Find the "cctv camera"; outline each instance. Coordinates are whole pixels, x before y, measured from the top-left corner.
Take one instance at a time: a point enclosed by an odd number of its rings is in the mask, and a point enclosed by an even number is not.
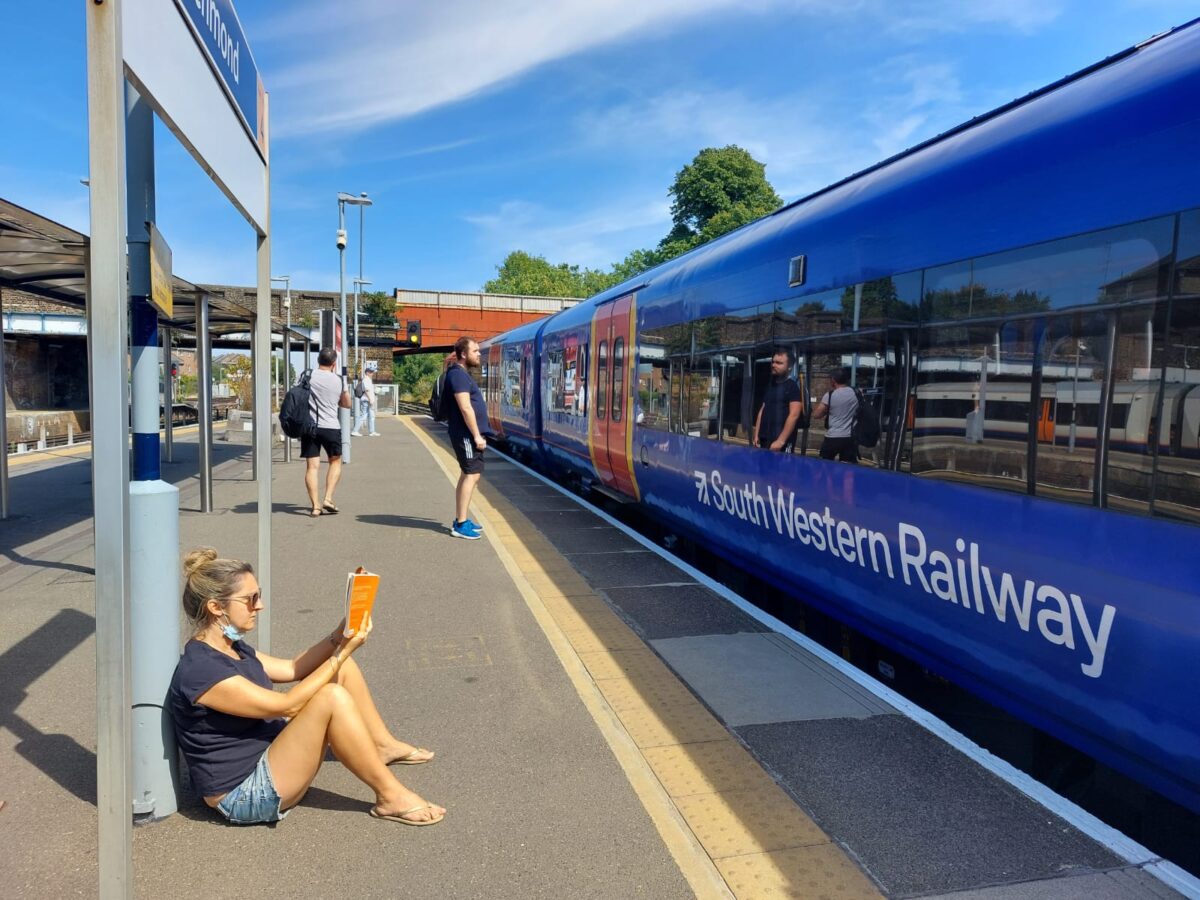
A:
[[[338,229],[336,239],[337,246],[339,250],[344,250],[347,245],[347,232],[343,229]]]

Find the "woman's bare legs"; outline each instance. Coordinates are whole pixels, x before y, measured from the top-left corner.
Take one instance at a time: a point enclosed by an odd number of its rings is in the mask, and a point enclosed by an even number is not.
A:
[[[326,745],[331,746],[339,759],[352,773],[371,788],[376,794],[375,812],[392,816],[425,805],[426,801],[400,783],[381,759],[378,749],[349,690],[339,684],[327,684],[309,701],[274,740],[268,751],[268,761],[276,790],[281,798],[281,808],[287,809],[299,802],[315,777],[324,756]],[[431,804],[404,817],[419,822],[433,820],[444,814],[444,808]]]
[[[417,748],[393,736],[390,732],[378,711],[361,670],[352,657],[339,667],[337,680],[353,697],[367,729],[378,750],[382,760],[385,764],[410,757],[414,760],[426,761],[433,758],[434,753],[427,751],[414,753]]]

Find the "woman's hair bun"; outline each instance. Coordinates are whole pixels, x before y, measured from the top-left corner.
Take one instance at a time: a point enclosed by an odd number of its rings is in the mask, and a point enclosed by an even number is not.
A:
[[[206,547],[201,547],[189,552],[185,558],[183,565],[185,577],[189,577],[203,565],[218,558],[218,553],[214,548]]]

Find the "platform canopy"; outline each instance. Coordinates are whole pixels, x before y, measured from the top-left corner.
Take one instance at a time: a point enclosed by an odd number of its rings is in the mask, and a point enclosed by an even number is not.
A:
[[[83,310],[86,306],[86,263],[89,241],[88,236],[0,198],[0,288],[12,288]],[[173,275],[174,314],[172,319],[161,318],[162,323],[183,331],[195,331],[196,302],[202,296],[209,297],[210,315],[210,332],[217,338],[230,334],[244,333],[255,311],[220,292],[209,291]],[[285,328],[283,319],[272,318],[271,330],[282,332]],[[293,340],[304,340],[308,334],[292,329]]]

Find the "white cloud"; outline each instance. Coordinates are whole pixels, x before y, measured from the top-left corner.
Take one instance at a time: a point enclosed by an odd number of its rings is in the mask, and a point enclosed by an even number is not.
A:
[[[294,3],[289,13],[264,24],[262,41],[269,46],[304,47],[302,54],[288,52],[288,59],[302,59],[268,78],[275,103],[274,136],[280,138],[334,131],[354,131],[411,116],[498,87],[543,64],[620,40],[650,38],[716,14],[808,14],[813,20],[835,16],[860,28],[878,28],[904,39],[982,28],[1004,28],[1029,33],[1059,17],[1064,0],[843,0],[555,0],[442,0],[437,4],[395,3],[390,0],[345,0],[335,5],[313,2]]]
[[[495,209],[466,216],[466,221],[476,227],[483,252],[497,260],[517,249],[545,257],[553,264],[567,262],[585,267],[606,269],[636,248],[654,245],[668,230],[670,221],[669,206],[666,201],[647,203],[643,192],[612,201],[592,210],[551,210],[538,204],[521,200],[507,201]]]

